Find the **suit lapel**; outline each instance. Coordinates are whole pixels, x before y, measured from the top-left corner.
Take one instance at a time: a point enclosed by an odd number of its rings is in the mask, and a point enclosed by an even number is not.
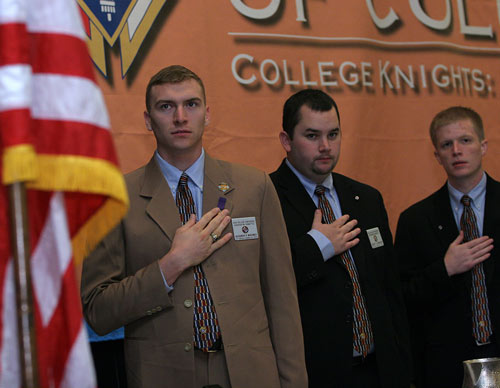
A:
[[[441,189],[436,192],[433,203],[433,209],[431,221],[431,227],[435,230],[443,248],[447,249],[450,244],[458,235],[459,231],[451,207],[447,183]]]
[[[220,200],[225,201],[224,208],[229,210],[231,214],[233,206],[229,193],[236,189],[233,182],[228,177],[217,161],[206,154],[205,157],[205,167],[203,189],[203,214],[218,206]]]
[[[170,189],[161,171],[153,157],[146,166],[144,180],[140,193],[141,197],[151,198],[149,203],[146,207],[146,211],[150,217],[154,220],[171,241],[176,231],[181,225],[180,217],[172,217],[172,214],[178,214],[178,209],[176,205]]]
[[[221,202],[225,205],[223,208],[229,210],[230,216],[234,203],[231,198],[231,193],[238,189],[218,161],[205,154],[204,178],[203,189],[203,213],[206,213],[212,209],[219,206]],[[235,256],[234,245],[230,243],[212,253],[202,264],[207,278],[214,280],[226,272],[218,271],[219,265],[225,258],[230,258]],[[223,233],[226,233],[231,230],[230,224]],[[220,282],[215,281],[216,284],[225,284],[221,277]]]
[[[359,192],[346,180],[341,175],[334,173],[332,173],[334,187],[339,199],[342,214],[348,214],[350,219],[356,219],[358,223],[357,227],[361,228],[362,237],[366,237],[366,229],[363,225],[363,220],[366,216],[360,207],[360,204],[363,199],[363,195]],[[363,244],[360,243],[350,249],[352,257],[353,257],[358,271],[365,265],[365,255],[362,248]],[[341,262],[339,255],[335,257]]]
[[[295,175],[286,164],[284,159],[276,173],[280,175],[279,183],[278,183],[282,190],[281,191],[283,195],[287,200],[290,205],[303,219],[304,225],[311,227],[316,207],[313,201],[298,178]]]

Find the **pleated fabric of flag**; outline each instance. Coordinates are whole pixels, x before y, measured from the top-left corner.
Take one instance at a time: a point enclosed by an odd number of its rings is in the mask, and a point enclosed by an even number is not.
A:
[[[10,244],[8,216],[7,185],[17,182],[26,182],[31,253],[30,258],[34,299],[35,325],[40,387],[93,388],[97,386],[83,320],[75,270],[87,254],[124,216],[128,208],[128,199],[122,174],[119,169],[110,131],[110,125],[102,94],[94,79],[94,72],[87,48],[79,9],[75,0],[0,0],[0,147],[2,155],[0,162],[0,306],[0,388],[21,387],[13,266]]]

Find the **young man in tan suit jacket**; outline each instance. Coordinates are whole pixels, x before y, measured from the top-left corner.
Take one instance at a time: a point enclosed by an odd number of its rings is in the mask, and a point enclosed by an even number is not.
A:
[[[252,168],[213,159],[203,151],[202,136],[209,117],[203,84],[197,75],[182,66],[171,66],[162,70],[151,79],[146,94],[147,110],[144,115],[147,128],[153,131],[157,141],[157,150],[148,164],[126,176],[131,203],[130,211],[125,219],[98,247],[85,261],[82,279],[82,299],[86,320],[101,335],[125,324],[125,353],[129,388],[148,387],[200,388],[204,386],[215,386],[241,388],[305,388],[307,384],[301,327],[289,245],[278,199],[272,183],[265,173]],[[199,264],[207,282],[216,322],[213,326],[194,326],[194,311],[197,300],[193,267]],[[188,175],[188,186],[193,198],[196,213],[183,226],[176,202],[177,181],[184,172]],[[218,336],[206,349],[201,349],[195,337],[205,333],[217,326]]]

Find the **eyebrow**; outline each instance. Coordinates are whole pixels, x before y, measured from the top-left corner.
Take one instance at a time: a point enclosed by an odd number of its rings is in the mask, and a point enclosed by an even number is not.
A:
[[[306,131],[304,132],[311,132],[316,133],[321,132],[323,131],[316,129],[312,128],[308,128],[304,130]],[[331,131],[340,132],[340,127],[337,127],[330,129],[326,132],[333,132]]]
[[[195,102],[202,102],[202,99],[198,97],[192,97],[182,101],[183,105],[184,103]],[[157,101],[156,101],[155,105],[159,104],[168,103],[177,104],[177,102],[173,100],[169,99],[161,99]]]

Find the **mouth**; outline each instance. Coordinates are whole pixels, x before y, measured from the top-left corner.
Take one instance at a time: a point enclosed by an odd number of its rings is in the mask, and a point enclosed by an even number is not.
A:
[[[191,132],[192,131],[181,129],[177,130],[174,131],[170,133],[173,135],[181,135],[190,134]]]
[[[333,160],[334,159],[330,156],[326,156],[328,155],[324,156],[321,156],[316,158],[315,160],[319,162],[329,162]]]
[[[455,167],[462,167],[466,165],[468,163],[464,161],[456,161],[452,163],[452,166]]]

